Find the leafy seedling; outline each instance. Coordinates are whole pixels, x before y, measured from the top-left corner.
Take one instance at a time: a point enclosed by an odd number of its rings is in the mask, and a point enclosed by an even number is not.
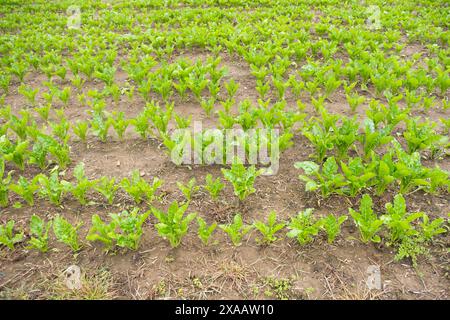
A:
[[[15,221],[14,220],[10,220],[4,225],[0,225],[0,244],[4,245],[10,249],[10,250],[14,250],[15,244],[20,242],[22,241],[24,237],[24,233],[23,232],[15,233],[14,230]]]
[[[257,241],[263,244],[269,244],[275,242],[278,238],[274,235],[286,226],[286,222],[277,223],[277,216],[275,211],[271,211],[268,216],[267,223],[258,220],[253,223],[253,226],[260,232],[263,237],[262,239],[257,239]]]
[[[81,249],[81,245],[79,244],[78,237],[78,231],[83,223],[80,223],[74,226],[64,218],[57,214],[53,221],[53,231],[58,241],[59,241],[67,245],[71,248],[73,252],[77,252]]]
[[[52,220],[46,223],[43,219],[36,215],[33,215],[30,220],[30,234],[31,238],[28,242],[29,248],[36,249],[44,253],[48,251],[48,241],[49,237],[48,236],[52,223]]]
[[[314,240],[314,238],[318,233],[321,227],[322,222],[321,220],[317,220],[313,217],[313,213],[314,209],[308,208],[298,213],[297,216],[291,218],[291,220],[287,227],[290,231],[286,234],[288,238],[293,238],[297,239],[298,243],[302,245],[308,244]]]
[[[182,239],[187,232],[190,224],[192,220],[196,217],[197,213],[191,213],[186,216],[184,214],[188,208],[189,202],[179,206],[175,200],[168,208],[167,212],[162,211],[154,207],[151,208],[154,215],[159,222],[155,226],[160,236],[168,240],[173,248],[178,247],[180,244]]]
[[[211,225],[207,225],[206,221],[200,217],[197,217],[198,231],[198,236],[201,240],[204,245],[207,246],[211,237],[212,233],[213,233],[217,226],[217,222],[213,222]]]
[[[243,238],[249,231],[253,229],[253,225],[248,225],[244,224],[242,218],[240,214],[236,214],[233,219],[233,223],[231,223],[226,225],[222,224],[218,226],[223,230],[223,231],[227,233],[231,240],[234,246],[240,246]]]
[[[349,208],[349,214],[353,217],[354,221],[360,232],[361,238],[364,243],[368,243],[370,241],[377,243],[381,241],[381,237],[377,234],[380,230],[383,224],[383,220],[379,219],[377,215],[372,208],[372,198],[366,194],[362,196],[359,212]]]

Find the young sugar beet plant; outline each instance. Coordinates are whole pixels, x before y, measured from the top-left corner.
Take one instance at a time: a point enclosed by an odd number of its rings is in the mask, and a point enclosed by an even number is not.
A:
[[[177,185],[180,190],[183,194],[188,202],[190,201],[194,193],[195,194],[200,188],[200,186],[197,186],[196,183],[196,179],[194,178],[192,178],[186,185],[180,182],[177,182]]]
[[[149,203],[153,201],[155,197],[155,194],[158,188],[162,185],[163,181],[157,178],[154,178],[153,183],[149,184],[145,179],[141,177],[138,170],[134,170],[132,173],[131,179],[125,178],[121,181],[120,185],[124,191],[126,191],[134,200],[138,205],[141,201],[145,199]]]
[[[243,238],[247,233],[253,229],[253,225],[248,225],[243,223],[242,217],[240,214],[236,214],[233,219],[233,222],[227,225],[223,224],[219,225],[219,229],[220,228],[226,233],[227,233],[231,240],[234,246],[240,246],[242,242]]]
[[[81,222],[74,226],[64,218],[58,215],[53,219],[53,231],[58,241],[62,242],[70,247],[74,253],[81,249],[81,245],[78,239],[78,231],[84,223]]]
[[[48,242],[49,238],[48,234],[52,225],[52,220],[46,223],[43,219],[36,215],[33,215],[30,220],[30,239],[28,242],[30,249],[34,249],[38,250],[43,253],[48,252]]]
[[[201,240],[204,245],[207,246],[211,237],[212,234],[215,230],[217,226],[217,222],[214,222],[210,225],[208,225],[206,221],[202,218],[201,217],[197,217],[198,231],[198,236]]]
[[[361,200],[359,212],[349,207],[349,215],[353,218],[354,222],[360,231],[361,239],[364,243],[372,242],[377,243],[381,242],[381,238],[378,234],[381,229],[383,222],[373,210],[372,207],[373,206],[371,197],[367,194],[364,194]]]
[[[22,171],[25,169],[25,164],[28,157],[28,152],[29,142],[28,140],[22,141],[18,141],[17,144],[12,142],[4,135],[0,137],[0,152],[3,156],[4,160],[12,162]]]
[[[91,181],[85,176],[84,163],[80,162],[74,169],[73,175],[76,180],[76,184],[72,184],[70,187],[70,193],[81,203],[79,204],[85,205],[87,202],[86,196],[88,191],[93,187],[95,181]]]
[[[119,185],[115,183],[115,178],[110,178],[103,176],[95,182],[94,189],[98,192],[103,195],[110,205],[113,203],[115,195],[120,186]]]
[[[419,255],[428,255],[429,251],[426,247],[427,243],[432,241],[435,236],[447,232],[442,226],[444,219],[438,218],[430,222],[428,216],[422,212],[411,213],[407,212],[405,200],[401,194],[397,194],[394,198],[394,203],[386,203],[386,214],[380,217],[389,232],[389,239],[387,244],[396,248],[395,260],[398,261],[404,258],[410,258],[414,267],[417,267],[417,259]],[[417,227],[416,226],[419,219],[422,219],[422,223]]]
[[[286,234],[288,238],[293,238],[297,239],[298,243],[302,245],[308,244],[313,241],[315,236],[319,233],[320,229],[322,226],[322,220],[319,220],[313,217],[313,213],[314,209],[308,208],[298,213],[297,216],[291,218],[291,220],[287,227],[290,231]]]
[[[338,218],[331,214],[330,214],[325,217],[321,219],[321,227],[327,234],[327,240],[329,244],[333,243],[336,238],[339,234],[341,230],[341,225],[347,220],[348,216],[344,215],[339,217]]]
[[[257,170],[255,166],[253,165],[247,168],[242,164],[239,160],[235,159],[232,164],[231,169],[221,169],[225,179],[232,183],[234,189],[234,193],[239,199],[239,203],[242,204],[242,201],[246,199],[248,196],[256,191],[254,187],[253,187],[256,177],[262,174],[263,170]]]
[[[4,176],[5,164],[3,158],[0,158],[0,206],[5,207],[7,206],[9,201],[8,198],[9,191],[9,187],[12,177],[11,178],[12,173],[10,170],[5,178]]]
[[[71,187],[70,183],[64,180],[59,180],[59,172],[55,169],[49,176],[43,175],[45,174],[40,174],[35,177],[40,186],[39,193],[41,197],[46,198],[53,204],[60,206],[62,202],[63,198],[66,193],[70,191]]]
[[[262,239],[256,239],[256,241],[264,245],[267,245],[274,242],[278,239],[275,234],[286,226],[286,222],[281,222],[277,223],[277,216],[275,211],[271,211],[267,218],[267,223],[258,220],[254,221],[253,225],[259,232],[263,236]]]
[[[338,166],[334,157],[329,157],[325,162],[321,168],[319,165],[311,161],[298,162],[294,164],[295,168],[302,169],[305,173],[305,175],[299,175],[299,179],[305,182],[305,191],[311,191],[320,190],[323,197],[325,198],[334,193],[339,194],[343,194],[345,190],[344,187],[348,184],[343,175],[338,172]],[[314,179],[310,178],[309,176],[316,178]]]
[[[196,217],[197,213],[191,213],[186,216],[184,215],[187,209],[189,204],[188,202],[180,206],[175,200],[168,208],[167,212],[162,211],[154,207],[151,208],[151,210],[158,221],[158,222],[155,226],[160,236],[169,241],[173,249],[180,245],[182,239],[187,232],[190,224],[192,220]]]
[[[22,197],[22,199],[26,201],[28,205],[33,206],[34,204],[34,195],[35,191],[40,187],[36,184],[36,179],[29,181],[25,178],[22,176],[20,176],[17,182],[17,184],[11,183],[9,186],[10,190]]]
[[[140,240],[143,234],[143,225],[151,213],[151,210],[139,215],[139,208],[136,208],[130,211],[125,210],[118,214],[110,214],[111,222],[107,223],[103,222],[101,218],[96,214],[92,216],[92,225],[86,238],[89,241],[99,241],[103,243],[107,252],[116,246],[133,250],[137,250],[139,246]]]
[[[24,233],[22,232],[14,232],[15,221],[14,220],[10,220],[4,225],[0,225],[0,244],[5,246],[9,248],[10,250],[14,250],[15,246],[15,244],[21,242],[24,238]]]
[[[208,174],[205,179],[206,185],[204,185],[204,187],[209,193],[211,197],[214,201],[217,201],[220,193],[224,186],[224,185],[221,181],[220,177],[217,177],[214,181],[211,174]]]

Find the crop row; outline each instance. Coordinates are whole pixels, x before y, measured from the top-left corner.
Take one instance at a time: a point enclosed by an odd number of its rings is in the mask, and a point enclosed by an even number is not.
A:
[[[341,231],[341,226],[349,216],[343,215],[337,217],[331,214],[320,218],[315,217],[311,208],[306,209],[291,217],[290,221],[279,221],[274,210],[269,214],[266,221],[255,221],[251,224],[244,223],[240,214],[236,214],[230,224],[209,224],[195,213],[186,214],[190,201],[180,204],[175,200],[166,211],[151,206],[150,210],[140,213],[138,208],[116,214],[109,214],[109,221],[103,221],[97,213],[92,216],[91,226],[85,240],[92,242],[101,242],[107,252],[119,248],[138,249],[145,229],[144,225],[151,213],[157,221],[154,225],[159,235],[168,241],[173,248],[178,247],[189,229],[191,222],[197,217],[197,235],[205,246],[211,243],[211,238],[217,226],[227,234],[234,246],[240,246],[246,234],[255,229],[258,235],[256,241],[261,245],[268,245],[280,239],[282,229],[289,229],[284,235],[297,240],[300,245],[311,243],[321,231],[325,232],[328,243],[333,243]],[[372,199],[367,195],[363,195],[359,210],[349,209],[349,214],[360,233],[360,239],[363,243],[376,242],[382,242],[381,233],[387,245],[396,248],[396,259],[411,258],[415,265],[417,256],[428,253],[426,245],[432,242],[437,235],[447,232],[444,218],[432,220],[424,212],[407,213],[404,197],[400,194],[395,197],[394,202],[386,204],[386,211],[382,216],[372,210]],[[49,248],[49,232],[52,226],[54,235],[58,241],[67,245],[75,252],[79,251],[83,245],[80,240],[78,231],[83,223],[73,225],[64,218],[58,215],[48,222],[36,215],[30,217],[30,227],[28,233],[28,249],[36,249],[42,252],[47,252]],[[0,227],[0,243],[13,250],[16,244],[24,241],[26,233],[14,229],[15,221],[10,219],[6,224]]]

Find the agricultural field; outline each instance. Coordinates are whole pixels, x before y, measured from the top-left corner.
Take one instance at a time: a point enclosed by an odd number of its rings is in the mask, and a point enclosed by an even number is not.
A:
[[[32,1],[2,0],[0,10],[0,299],[450,299],[449,228],[450,206],[449,154],[450,112],[449,2],[444,0],[127,0],[36,0]]]

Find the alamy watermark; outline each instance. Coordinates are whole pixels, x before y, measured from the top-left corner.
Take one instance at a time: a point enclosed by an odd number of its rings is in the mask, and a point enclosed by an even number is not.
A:
[[[70,5],[66,11],[67,16],[68,14],[67,23],[67,27],[70,29],[80,29],[81,25],[81,12],[80,7],[73,5],[71,7]]]
[[[367,25],[370,30],[377,30],[381,28],[381,11],[379,6],[375,5],[371,5],[365,10],[368,15],[366,22]]]
[[[237,158],[241,163],[245,164],[262,166],[265,175],[273,175],[277,173],[279,168],[279,130],[275,129],[257,128],[244,131],[243,129],[203,129],[201,122],[196,121],[192,128],[174,130],[170,136],[173,146],[171,149],[171,161],[178,165],[183,164],[204,164],[208,165],[217,164],[219,165],[230,164]]]

